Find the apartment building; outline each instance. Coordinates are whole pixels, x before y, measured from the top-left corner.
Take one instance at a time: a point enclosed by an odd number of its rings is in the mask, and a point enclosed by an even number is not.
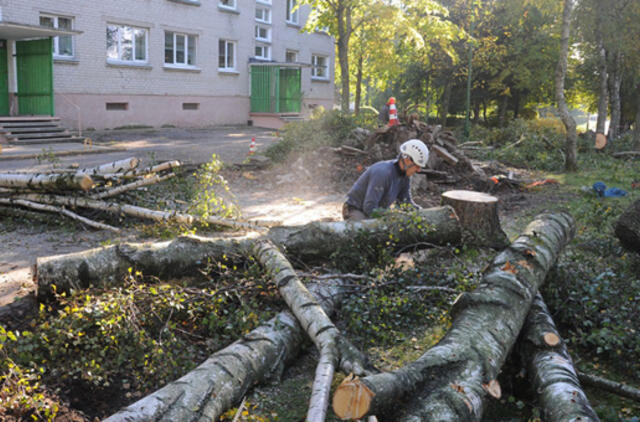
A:
[[[257,126],[278,127],[283,116],[304,116],[317,106],[332,107],[334,102],[334,40],[324,32],[301,33],[310,10],[307,6],[296,8],[296,0],[85,0],[0,0],[0,115],[56,115],[70,128],[111,128],[135,124],[155,126],[169,125],[199,127],[252,122]]]

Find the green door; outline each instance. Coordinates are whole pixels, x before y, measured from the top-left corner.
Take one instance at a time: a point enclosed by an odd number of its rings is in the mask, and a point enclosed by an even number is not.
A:
[[[0,40],[0,116],[8,116],[9,114],[8,82],[8,73],[7,50],[6,40]]]
[[[18,85],[18,107],[20,115],[54,115],[53,83],[52,38],[46,39],[16,42]]]
[[[279,113],[299,113],[301,108],[301,72],[299,68],[281,68],[279,74]]]
[[[301,108],[301,72],[299,68],[293,68],[274,66],[267,66],[255,65],[251,67],[251,112],[276,113],[299,113]]]

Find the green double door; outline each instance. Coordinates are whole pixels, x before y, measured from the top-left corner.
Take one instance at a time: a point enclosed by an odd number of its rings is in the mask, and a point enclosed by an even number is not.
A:
[[[8,81],[8,67],[7,44],[5,40],[0,40],[0,116],[5,116],[9,115]]]
[[[301,109],[302,92],[301,91],[301,72],[299,68],[294,68],[264,65],[266,66],[255,65],[251,67],[251,112],[276,113],[299,113]]]
[[[18,111],[20,115],[54,115],[53,74],[52,48],[53,42],[51,38],[37,40],[16,42],[16,52],[18,83]]]

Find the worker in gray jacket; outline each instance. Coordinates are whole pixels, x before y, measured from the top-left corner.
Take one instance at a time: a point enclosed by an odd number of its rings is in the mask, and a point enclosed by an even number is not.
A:
[[[400,146],[400,153],[397,159],[377,162],[368,168],[358,179],[347,194],[347,199],[343,206],[342,212],[344,220],[356,221],[371,217],[374,209],[387,209],[394,203],[405,203],[415,207],[420,208],[412,201],[410,177],[428,164],[429,150],[423,142],[417,139],[412,139],[407,141]]]

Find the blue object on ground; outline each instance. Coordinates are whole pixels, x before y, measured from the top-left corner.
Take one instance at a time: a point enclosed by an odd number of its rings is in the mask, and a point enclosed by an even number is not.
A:
[[[616,187],[608,188],[608,190],[604,183],[599,181],[599,182],[594,183],[592,187],[593,189],[599,197],[619,197],[626,196],[627,192],[624,190]]]

